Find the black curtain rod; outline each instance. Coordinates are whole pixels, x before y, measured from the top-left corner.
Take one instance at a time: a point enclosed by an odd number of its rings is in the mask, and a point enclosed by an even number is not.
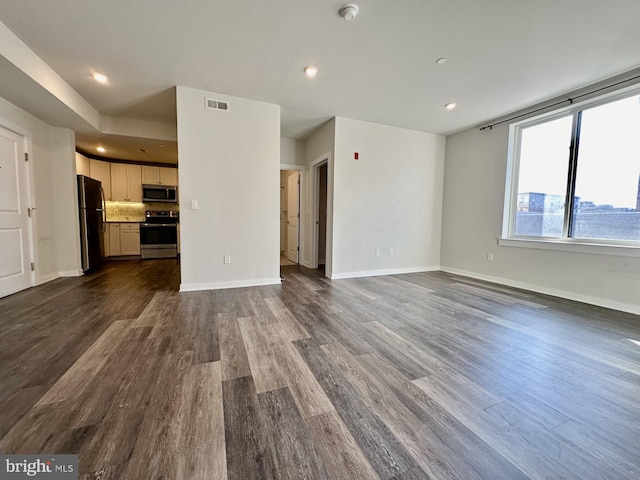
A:
[[[640,75],[632,77],[597,89],[556,102],[552,104],[529,111],[525,113],[514,116],[479,128],[480,131],[488,130],[492,130],[492,127],[513,121],[523,117],[529,116],[538,112],[562,105],[566,103],[573,104],[575,100],[579,99],[583,97],[592,95],[601,91],[640,79]]]

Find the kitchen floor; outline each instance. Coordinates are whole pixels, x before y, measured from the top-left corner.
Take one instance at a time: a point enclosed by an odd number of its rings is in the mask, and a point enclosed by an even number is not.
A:
[[[0,382],[0,450],[4,453],[78,453],[81,479],[324,479],[401,479],[640,478],[640,317],[437,272],[332,281],[302,266],[282,267],[283,285],[178,294],[179,272],[176,260],[113,261],[100,271],[84,277],[60,279],[0,300],[2,340]]]

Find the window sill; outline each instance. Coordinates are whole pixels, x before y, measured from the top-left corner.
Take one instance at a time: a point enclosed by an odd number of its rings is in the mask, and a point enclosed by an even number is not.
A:
[[[632,245],[623,245],[590,243],[582,241],[571,241],[544,239],[520,238],[498,238],[498,245],[502,246],[528,248],[571,252],[621,256],[632,257],[640,257],[640,246]]]

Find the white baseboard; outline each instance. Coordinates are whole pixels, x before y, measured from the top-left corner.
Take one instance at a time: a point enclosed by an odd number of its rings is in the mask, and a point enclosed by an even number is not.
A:
[[[29,287],[23,288],[18,288],[16,289],[12,288],[8,290],[0,292],[0,298],[3,298],[7,296],[15,294],[28,289],[32,287],[30,285]],[[37,284],[33,286],[38,286],[38,284]]]
[[[80,270],[69,270],[65,271],[60,271],[55,273],[51,273],[43,275],[36,279],[36,286],[38,286],[49,282],[62,277],[73,277],[82,276],[83,272]]]
[[[525,282],[518,281],[501,277],[497,277],[459,269],[450,267],[442,266],[440,270],[445,272],[499,284],[543,294],[575,301],[588,304],[640,315],[640,305],[631,304],[598,297],[583,295],[568,291],[555,289]]]
[[[66,271],[60,271],[59,274],[60,277],[71,277],[82,276],[83,274],[82,270],[70,270]]]
[[[226,289],[271,285],[281,284],[281,280],[280,276],[275,278],[269,278],[245,280],[226,282],[208,282],[186,283],[182,283],[180,286],[180,292]]]
[[[50,273],[48,274],[39,276],[36,280],[36,281],[35,285],[38,286],[47,283],[56,279],[60,277],[60,273]]]
[[[424,266],[422,267],[413,267],[397,268],[373,270],[361,271],[354,272],[332,273],[330,277],[332,279],[340,279],[355,278],[390,275],[434,271],[440,270],[440,266]]]

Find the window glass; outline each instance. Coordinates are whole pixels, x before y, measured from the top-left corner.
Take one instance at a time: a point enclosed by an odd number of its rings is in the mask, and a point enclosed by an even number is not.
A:
[[[518,181],[514,234],[519,236],[562,237],[569,162],[569,149],[571,141],[572,114],[548,122],[523,128],[520,132],[520,147]]]
[[[640,240],[640,97],[635,96],[582,111],[577,167],[575,197],[571,236],[580,238],[601,239]]]

